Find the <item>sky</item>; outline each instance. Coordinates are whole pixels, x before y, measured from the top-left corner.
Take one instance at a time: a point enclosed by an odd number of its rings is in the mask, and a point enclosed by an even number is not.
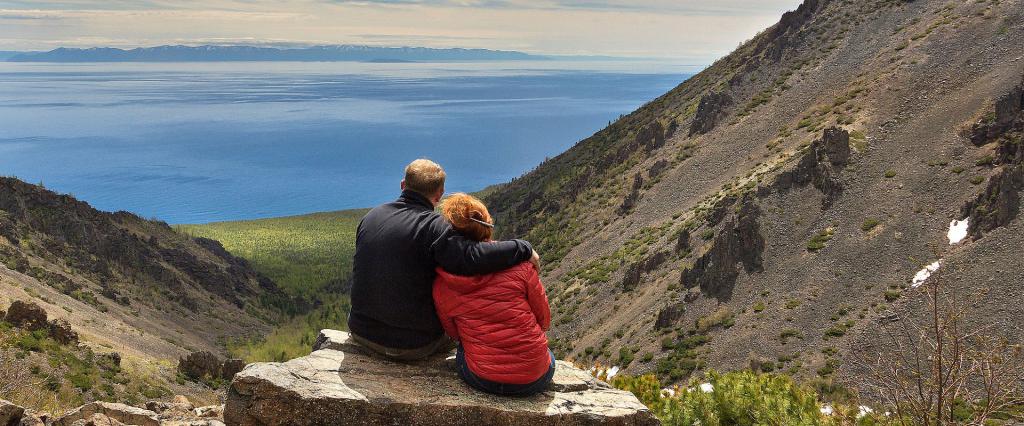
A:
[[[783,12],[796,8],[801,0],[307,0],[0,0],[0,50],[47,50],[59,47],[140,47],[170,44],[239,44],[285,46],[332,44],[484,48],[543,54],[627,56],[664,59],[682,63],[708,64],[777,21]]]

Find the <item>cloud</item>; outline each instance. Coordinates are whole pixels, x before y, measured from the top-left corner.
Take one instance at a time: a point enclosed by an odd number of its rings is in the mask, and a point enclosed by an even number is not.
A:
[[[658,57],[694,63],[709,63],[776,21],[783,11],[795,8],[801,0],[639,0],[205,0],[78,0],[0,1],[0,47],[10,50],[44,50],[62,46],[75,47],[111,46],[132,47],[166,44],[251,44],[285,46],[324,44],[356,44],[483,48],[524,51],[531,53]]]
[[[794,2],[790,0],[762,0],[758,1],[736,0],[699,1],[691,0],[652,0],[642,1],[620,0],[548,0],[544,1],[534,0],[321,0],[327,3],[353,5],[377,5],[381,6],[408,5],[473,8],[540,10],[562,9],[569,10],[573,9],[619,11],[643,11],[682,14],[721,16],[746,16],[777,13],[780,7],[791,6]]]

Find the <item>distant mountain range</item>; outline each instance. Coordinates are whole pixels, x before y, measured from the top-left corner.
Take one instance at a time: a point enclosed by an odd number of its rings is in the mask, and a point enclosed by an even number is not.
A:
[[[126,49],[104,47],[88,48],[59,48],[45,52],[3,52],[11,55],[0,55],[0,59],[12,62],[174,62],[253,61],[298,61],[315,62],[338,61],[383,62],[450,61],[538,60],[557,59],[551,56],[534,55],[520,52],[483,49],[404,47],[382,47],[350,45],[317,46],[302,48],[285,48],[242,46],[198,46],[169,45],[153,47]],[[588,57],[592,59],[603,59],[595,57]]]
[[[29,52],[9,51],[0,51],[0,61],[4,61],[10,58],[11,57],[16,56],[27,53],[39,53],[37,52]]]

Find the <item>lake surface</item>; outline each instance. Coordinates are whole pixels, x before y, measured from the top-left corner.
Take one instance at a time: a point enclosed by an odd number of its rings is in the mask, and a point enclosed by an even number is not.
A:
[[[473,191],[520,176],[549,156],[554,156],[618,118],[677,85],[696,69],[653,62],[516,62],[408,64],[326,63],[140,63],[72,64],[0,63],[0,172],[77,197],[104,211],[125,210],[177,224],[268,217],[372,206],[396,198],[404,164],[420,156],[436,160],[447,169],[449,191]]]

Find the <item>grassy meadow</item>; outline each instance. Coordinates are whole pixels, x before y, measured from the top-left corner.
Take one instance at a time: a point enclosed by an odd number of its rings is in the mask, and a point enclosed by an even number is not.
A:
[[[291,296],[298,296],[310,301],[319,300],[323,304],[311,312],[289,319],[261,341],[231,341],[228,346],[232,354],[250,362],[261,361],[284,360],[307,354],[313,339],[321,328],[344,329],[349,305],[346,296],[328,293],[324,288],[329,282],[347,279],[351,272],[356,228],[367,209],[357,209],[276,218],[177,226],[178,231],[192,236],[210,238],[220,241],[228,251],[251,262],[255,269],[272,279]]]

